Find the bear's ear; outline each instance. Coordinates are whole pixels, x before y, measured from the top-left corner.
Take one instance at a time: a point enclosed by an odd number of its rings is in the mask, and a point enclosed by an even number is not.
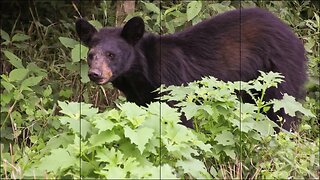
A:
[[[87,21],[83,19],[78,19],[76,22],[76,30],[79,37],[82,42],[86,45],[88,45],[94,33],[98,32],[97,31],[94,26],[93,26]]]
[[[135,45],[142,37],[145,31],[145,27],[143,19],[139,17],[133,17],[125,24],[121,33],[121,36],[129,43],[133,45]]]

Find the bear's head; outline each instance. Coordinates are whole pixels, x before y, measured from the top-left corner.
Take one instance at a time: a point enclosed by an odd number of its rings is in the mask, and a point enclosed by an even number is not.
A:
[[[98,31],[93,27],[90,23],[83,19],[78,19],[76,22],[76,29],[77,33],[81,40],[85,45],[89,47],[88,55],[87,60],[89,66],[89,70],[88,75],[90,79],[98,84],[104,84],[115,79],[124,73],[128,71],[134,62],[135,56],[135,52],[134,47],[137,43],[143,36],[145,29],[144,25],[144,21],[139,17],[134,17],[125,24],[123,28],[103,28]]]

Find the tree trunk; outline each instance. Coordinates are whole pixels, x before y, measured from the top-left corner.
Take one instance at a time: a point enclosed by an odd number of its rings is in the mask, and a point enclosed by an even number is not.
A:
[[[129,0],[131,1],[117,1],[116,8],[116,24],[117,26],[121,26],[122,25],[124,20],[129,13],[133,13],[135,9],[135,1]]]

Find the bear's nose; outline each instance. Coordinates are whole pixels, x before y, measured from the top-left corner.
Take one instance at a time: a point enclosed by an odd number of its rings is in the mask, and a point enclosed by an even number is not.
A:
[[[92,69],[94,70],[90,70],[88,73],[88,77],[89,75],[90,80],[94,81],[95,80],[101,79],[101,75],[102,75],[100,71],[96,69]]]

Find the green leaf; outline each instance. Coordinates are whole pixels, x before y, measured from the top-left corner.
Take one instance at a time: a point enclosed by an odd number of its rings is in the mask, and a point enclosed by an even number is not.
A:
[[[9,92],[14,88],[16,87],[12,84],[6,81],[1,81],[1,85],[5,88],[7,92]]]
[[[236,138],[234,136],[231,132],[227,131],[223,131],[223,132],[217,135],[214,140],[218,142],[218,144],[221,144],[225,146],[232,145],[236,144],[235,143],[234,139]]]
[[[123,156],[125,155],[120,152],[122,151],[117,150],[113,147],[112,146],[110,150],[106,148],[100,149],[97,150],[96,158],[98,158],[97,161],[100,162],[108,162],[110,166],[116,166],[123,163]]]
[[[52,93],[52,89],[50,85],[46,86],[48,87],[43,91],[43,96],[45,97],[49,97]]]
[[[24,80],[21,85],[23,87],[29,87],[37,85],[42,79],[44,77],[39,76],[37,77],[30,77]]]
[[[210,4],[208,7],[215,11],[217,11],[217,13],[222,13],[228,10],[230,10],[234,9],[232,6],[226,5],[219,3],[212,3],[214,4]],[[227,2],[229,1],[224,1]]]
[[[88,83],[90,80],[88,76],[88,73],[89,69],[88,64],[84,63],[82,63],[81,66],[80,70],[81,82],[84,83]]]
[[[22,60],[11,52],[6,50],[3,51],[3,52],[6,57],[8,58],[10,63],[17,68],[24,68],[24,66],[22,64]]]
[[[127,125],[124,129],[125,137],[129,138],[131,141],[133,143],[137,145],[140,152],[142,154],[145,148],[145,146],[148,142],[153,136],[153,132],[154,130],[150,128],[146,128],[146,127],[133,130],[129,127]]]
[[[73,39],[66,37],[59,37],[60,42],[66,47],[69,48],[74,48],[76,44],[79,44],[79,42]]]
[[[127,117],[128,120],[136,127],[140,125],[144,122],[145,118],[146,111],[140,107],[135,104],[136,103],[131,103],[127,102],[127,103],[121,105],[120,109],[124,112]]]
[[[275,134],[274,133],[274,127],[276,126],[273,121],[267,120],[264,120],[260,121],[255,121],[253,128],[257,130],[260,134],[261,136],[265,137],[271,135]]]
[[[223,151],[225,152],[227,156],[228,156],[234,160],[235,160],[236,156],[235,151],[231,149],[224,149]]]
[[[187,8],[187,20],[189,21],[193,19],[200,13],[202,6],[202,2],[200,1],[190,1],[192,2],[188,3]]]
[[[71,52],[71,56],[72,62],[79,62],[81,59],[86,60],[87,55],[88,51],[88,48],[80,44],[76,44],[72,50]]]
[[[159,6],[158,8],[155,4],[151,3],[144,2],[142,1],[145,5],[146,9],[157,14],[160,14],[160,11]]]
[[[76,119],[64,116],[60,117],[61,124],[68,124],[69,127],[74,133],[81,134],[82,137],[85,138],[86,138],[86,136],[91,130],[91,125],[87,120],[83,119]]]
[[[10,38],[9,34],[1,29],[1,38],[6,41],[10,41]]]
[[[297,102],[294,97],[290,96],[289,95],[285,93],[282,100],[276,100],[278,99],[273,100],[274,104],[274,106],[273,107],[275,112],[281,109],[282,108],[284,108],[285,112],[286,113],[291,116],[293,117],[297,111],[299,111],[305,115],[311,117],[315,117],[315,115],[309,110],[304,108],[301,103]]]
[[[111,167],[107,170],[109,171],[100,171],[102,172],[101,174],[105,175],[107,179],[125,179],[127,174],[127,172],[123,169],[120,167],[115,166]]]
[[[198,105],[194,104],[196,103],[190,102],[187,102],[183,103],[184,104],[182,105],[186,106],[181,108],[182,112],[184,112],[187,119],[189,119],[193,118],[196,114],[199,108]],[[181,103],[179,103],[181,104],[183,104]]]
[[[63,89],[59,92],[59,96],[66,97],[67,98],[71,97],[71,96],[73,93],[74,92],[70,89]]]
[[[43,171],[45,171],[57,173],[59,171],[57,170],[62,170],[72,166],[78,163],[79,160],[75,157],[70,154],[69,153],[66,149],[58,148],[60,149],[56,149],[52,150],[50,155],[46,156],[40,160],[40,164],[37,167]]]
[[[98,134],[95,134],[90,137],[88,141],[94,146],[99,146],[104,144],[105,143],[111,143],[111,142],[120,140],[120,136],[116,135],[115,132],[111,131],[105,131]]]
[[[30,39],[30,36],[23,34],[17,33],[19,34],[15,34],[12,38],[12,42],[19,41],[24,41]]]
[[[60,113],[62,113],[66,115],[67,115],[72,118],[79,119],[80,117],[80,104],[75,102],[71,102],[67,104],[68,103],[64,102],[58,101],[58,104],[62,110],[60,110]]]
[[[47,76],[47,70],[41,68],[37,66],[34,62],[31,62],[27,64],[27,69],[31,72],[33,72],[40,76]]]
[[[91,21],[87,21],[92,25],[98,30],[102,28],[103,28],[103,26],[99,21],[95,20],[89,20]]]
[[[20,81],[24,79],[27,75],[29,71],[28,69],[20,68],[12,70],[9,74],[9,78],[11,82],[14,81]]]
[[[111,121],[109,119],[105,119],[100,117],[98,118],[94,121],[96,125],[95,126],[98,130],[99,128],[99,133],[103,131],[110,130],[114,127],[115,124]]]
[[[175,164],[178,166],[182,167],[184,171],[184,173],[189,173],[196,179],[206,179],[211,178],[210,174],[208,173],[204,164],[204,163],[196,159],[190,159],[186,160],[180,160]]]
[[[81,116],[84,116],[82,115],[89,117],[90,117],[98,113],[98,109],[97,108],[93,108],[92,105],[93,104],[87,104],[82,102],[80,103],[81,111]]]
[[[177,109],[172,108],[166,103],[160,103],[161,107],[161,115],[159,118],[159,120],[161,116],[161,118],[162,120],[173,123],[174,124],[178,124],[176,123],[180,122],[180,113],[177,112]]]
[[[164,179],[176,179],[178,178],[174,175],[175,169],[174,169],[170,166],[168,164],[164,164],[161,168],[161,178]]]

